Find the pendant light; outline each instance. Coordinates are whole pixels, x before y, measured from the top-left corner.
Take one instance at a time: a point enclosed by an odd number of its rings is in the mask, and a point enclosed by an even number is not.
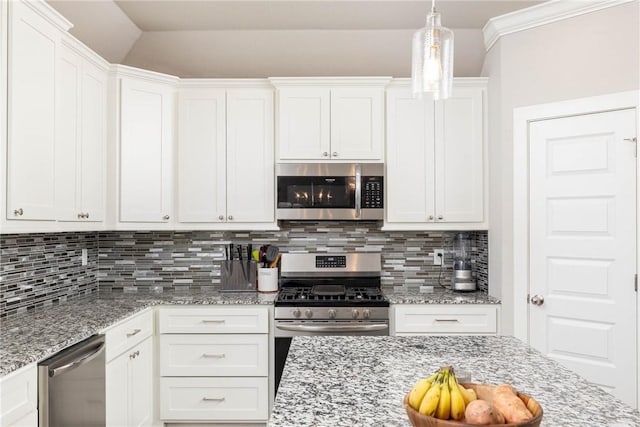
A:
[[[423,93],[432,93],[434,100],[446,99],[451,95],[453,76],[453,45],[454,39],[453,32],[447,28],[441,26],[441,16],[435,9],[435,0],[432,0],[432,8],[426,19],[426,26],[414,33],[412,48],[412,84],[414,97],[421,97]]]

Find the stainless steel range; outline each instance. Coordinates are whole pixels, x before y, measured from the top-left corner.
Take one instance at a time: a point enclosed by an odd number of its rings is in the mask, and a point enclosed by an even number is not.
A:
[[[339,254],[283,254],[281,260],[281,277],[280,290],[275,302],[275,354],[276,392],[279,385],[286,358],[292,337],[302,335],[389,335],[389,325],[388,302],[380,288],[381,264],[380,254],[368,253],[341,253]]]

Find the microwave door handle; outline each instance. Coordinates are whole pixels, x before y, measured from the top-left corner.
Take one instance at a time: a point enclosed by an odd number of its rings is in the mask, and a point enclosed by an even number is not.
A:
[[[357,164],[355,168],[355,218],[359,218],[361,214],[361,195],[362,191],[361,182],[362,178],[361,173],[361,165]]]

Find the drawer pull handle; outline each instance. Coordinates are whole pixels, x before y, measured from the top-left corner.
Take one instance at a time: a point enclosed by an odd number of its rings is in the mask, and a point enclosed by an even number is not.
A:
[[[459,319],[435,319],[436,322],[459,322]]]
[[[204,401],[208,401],[221,402],[225,401],[225,397],[216,398],[204,397],[201,399]]]
[[[215,324],[225,323],[225,319],[203,319],[202,322],[205,323],[217,323]]]
[[[224,353],[220,354],[217,354],[205,353],[201,356],[207,358],[225,358],[225,354]]]
[[[126,334],[127,338],[131,337],[135,335],[136,335],[142,331],[141,329],[134,329],[133,331]]]

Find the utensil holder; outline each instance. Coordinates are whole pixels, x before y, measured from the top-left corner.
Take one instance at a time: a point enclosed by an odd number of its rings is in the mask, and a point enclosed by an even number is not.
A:
[[[239,292],[244,291],[256,291],[257,264],[255,260],[228,260],[222,261],[221,268],[221,291]]]
[[[258,292],[278,292],[278,268],[258,268]]]

